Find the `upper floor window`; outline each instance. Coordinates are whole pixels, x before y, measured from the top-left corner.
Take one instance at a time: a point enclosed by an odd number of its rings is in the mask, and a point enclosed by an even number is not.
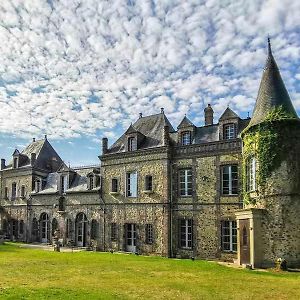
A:
[[[247,188],[247,191],[255,191],[256,189],[256,158],[254,157],[252,157],[248,159],[246,167]]]
[[[153,188],[152,177],[151,175],[147,175],[145,178],[145,190],[148,191],[152,191]]]
[[[129,137],[128,140],[128,151],[133,151],[137,150],[137,145],[136,138],[134,137]]]
[[[117,239],[117,224],[115,223],[111,223],[111,239],[112,241],[116,241]]]
[[[91,239],[97,239],[98,235],[98,224],[97,220],[93,219],[91,223]]]
[[[236,137],[236,135],[235,124],[227,124],[225,125],[224,126],[224,139],[235,139]]]
[[[21,197],[24,198],[25,196],[25,187],[23,184],[21,187]]]
[[[227,251],[236,252],[237,250],[237,225],[236,221],[222,221],[221,224],[222,232],[221,230],[222,249],[223,251]]]
[[[227,195],[234,195],[238,194],[238,166],[236,165],[228,165],[222,167],[222,194]]]
[[[192,230],[193,220],[191,219],[181,219],[180,222],[180,246],[183,248],[191,249],[192,247],[192,234],[193,236]]]
[[[41,191],[41,180],[39,179],[38,178],[35,182],[35,192],[37,193]]]
[[[112,179],[111,192],[116,193],[118,192],[118,179],[116,178],[114,178]]]
[[[184,131],[186,132],[182,132],[181,137],[181,145],[190,145],[192,141],[191,140],[191,132],[189,131]]]
[[[137,197],[137,172],[130,172],[132,173],[127,173],[126,176],[127,189],[126,192],[127,197]]]
[[[17,189],[17,184],[16,183],[12,183],[12,191],[11,198],[12,200],[16,199]]]
[[[146,229],[145,227],[146,231],[145,233],[146,237],[146,243],[148,244],[152,244],[153,242],[153,225],[151,224],[146,224]]]
[[[61,185],[60,187],[61,193],[65,193],[67,191],[68,187],[68,176],[66,175],[62,175],[61,178]]]
[[[88,179],[88,189],[91,190],[94,188],[95,183],[94,176],[89,176]]]
[[[179,192],[180,196],[191,196],[192,194],[192,170],[190,169],[181,169],[183,170],[179,170]]]
[[[7,199],[9,198],[9,192],[8,187],[5,187],[4,194],[4,198]]]
[[[18,168],[18,159],[19,158],[15,157],[13,159],[13,168]]]

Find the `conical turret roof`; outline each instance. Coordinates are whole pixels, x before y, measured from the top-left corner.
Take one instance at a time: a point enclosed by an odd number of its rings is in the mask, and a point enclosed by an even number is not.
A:
[[[250,122],[249,126],[255,125],[265,121],[270,112],[271,112],[275,109],[281,109],[283,114],[285,114],[289,118],[293,119],[298,117],[285,86],[280,74],[278,67],[272,53],[270,42],[270,39],[268,39],[268,56],[266,64],[263,73],[253,114],[252,118]]]

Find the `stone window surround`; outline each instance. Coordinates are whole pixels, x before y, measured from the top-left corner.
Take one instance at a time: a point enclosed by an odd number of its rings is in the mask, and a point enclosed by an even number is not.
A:
[[[181,167],[177,169],[178,179],[178,197],[181,198],[188,198],[193,197],[193,187],[194,189],[193,182],[193,176],[194,178],[193,170],[192,166],[187,166],[185,167]],[[187,177],[187,174],[185,174],[185,182],[184,180],[185,186],[185,194],[181,194],[180,177],[180,171],[190,170],[191,172],[191,183],[192,185],[191,192],[189,195],[188,186],[188,181],[186,181]]]
[[[153,190],[153,176],[151,175],[146,175],[145,178],[145,192],[152,192]]]
[[[181,249],[192,250],[193,246],[193,219],[187,218],[180,218],[179,221],[179,245]],[[184,235],[184,239],[182,239],[182,234]]]
[[[11,199],[11,200],[15,200],[16,199],[18,195],[17,194],[17,183],[15,182],[12,183]]]
[[[135,170],[131,170],[133,171],[126,171],[125,176],[125,196],[129,198],[137,198],[138,196],[138,172]],[[131,191],[128,189],[130,185],[131,187],[130,177],[127,177],[131,175],[129,174],[135,174],[136,180],[136,187],[135,194],[133,195],[131,195],[127,194]]]
[[[223,218],[221,221],[221,251],[225,253],[237,253],[237,221],[233,218],[232,217],[228,218]],[[224,235],[224,225],[222,225],[226,222],[229,222],[229,239],[230,239],[229,243],[230,249],[228,250],[224,249],[224,239],[223,241]],[[233,244],[235,244],[236,245],[236,249],[234,249]],[[233,243],[234,238],[235,236],[235,243]],[[233,234],[234,232],[235,229],[235,234]]]
[[[220,166],[220,186],[221,196],[224,197],[230,197],[234,196],[235,197],[239,195],[239,181],[240,183],[239,176],[239,167],[238,162],[227,162],[225,163],[221,163]],[[229,181],[231,180],[231,182],[229,182],[229,192],[228,194],[224,193],[223,192],[223,171],[224,167],[231,167],[236,165],[237,169],[237,193],[230,193],[230,187],[232,192],[232,170],[229,174]],[[232,169],[230,168],[230,170]]]
[[[181,132],[180,135],[180,143],[182,146],[191,145],[192,143],[192,132],[188,130]]]
[[[111,193],[119,193],[119,178],[115,177],[114,176],[111,180],[111,190],[110,188]]]
[[[148,244],[153,244],[154,240],[153,231],[153,224],[149,224],[151,223],[145,225],[145,243]]]

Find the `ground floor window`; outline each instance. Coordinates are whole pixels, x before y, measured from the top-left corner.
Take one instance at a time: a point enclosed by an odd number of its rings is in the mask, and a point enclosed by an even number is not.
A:
[[[91,239],[97,239],[98,235],[98,224],[97,220],[93,219],[91,223]]]
[[[180,244],[181,248],[185,248],[190,249],[192,248],[192,240],[193,234],[192,230],[193,220],[191,219],[181,219],[180,222]]]
[[[148,244],[152,244],[153,242],[153,225],[151,224],[146,224],[146,243]]]
[[[117,237],[117,224],[115,223],[111,223],[111,239],[112,241],[116,241]]]
[[[234,252],[238,251],[237,250],[237,225],[236,221],[230,221],[226,220],[221,222],[221,231],[222,249],[223,251]]]

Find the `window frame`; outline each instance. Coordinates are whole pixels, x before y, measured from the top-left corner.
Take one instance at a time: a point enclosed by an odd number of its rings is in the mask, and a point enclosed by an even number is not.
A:
[[[26,185],[22,185],[21,187],[20,196],[21,198],[25,198],[26,193],[25,186]]]
[[[112,221],[110,228],[110,237],[111,241],[117,241],[117,223],[113,222]]]
[[[251,192],[256,191],[257,187],[257,174],[256,170],[257,166],[257,161],[255,156],[252,156],[248,158],[246,164],[246,182],[247,192]]]
[[[111,181],[111,192],[114,193],[118,193],[119,191],[119,182],[118,178],[112,178]]]
[[[186,168],[182,169],[179,169],[178,172],[178,180],[179,186],[178,184],[179,189],[178,191],[179,193],[179,197],[192,197],[193,195],[193,172],[192,168]],[[181,181],[182,178],[184,178],[184,181]],[[184,172],[184,175],[182,175],[182,172]],[[189,180],[190,177],[190,182]],[[182,187],[183,184],[183,189]],[[190,175],[189,173],[190,171]],[[190,184],[190,188],[189,186]]]
[[[18,167],[18,159],[19,161],[18,157],[14,157],[13,160],[13,169],[19,168]]]
[[[222,196],[237,196],[239,193],[239,182],[238,173],[239,175],[238,165],[236,164],[229,164],[221,166],[221,192]],[[225,187],[227,189],[224,184],[224,181],[228,181],[228,193],[224,192]],[[228,180],[225,180],[223,176],[227,174],[228,174]],[[228,168],[228,173],[223,172]],[[236,171],[234,172],[233,173],[233,168],[236,168]],[[236,174],[236,178],[234,178],[233,174]]]
[[[234,123],[227,123],[229,124],[224,124],[223,130],[223,134],[224,140],[229,140],[236,139],[236,124]]]
[[[137,141],[136,137],[131,137],[133,136],[129,137],[128,136],[127,143],[127,149],[129,152],[136,151],[137,149]]]
[[[145,243],[149,245],[153,244],[154,242],[154,235],[153,224],[152,224],[149,223],[145,225]]]
[[[180,248],[189,250],[193,249],[193,219],[185,218],[183,219],[179,219],[179,238]]]
[[[16,182],[12,182],[11,198],[11,200],[16,200],[17,196],[17,184]]]
[[[191,145],[192,143],[192,135],[191,131],[183,131],[181,134],[181,145],[184,146]]]
[[[222,220],[221,223],[221,246],[222,252],[237,253],[237,221],[235,220]]]
[[[125,177],[126,181],[126,197],[133,198],[137,198],[138,194],[138,175],[137,171],[133,171],[131,172],[127,172]],[[130,176],[133,175],[135,176],[135,188],[134,190],[134,184],[131,183],[133,177]],[[133,188],[130,187],[132,187],[133,185]]]
[[[149,191],[147,192],[153,191],[153,176],[151,175],[146,175],[145,178],[145,191]]]

